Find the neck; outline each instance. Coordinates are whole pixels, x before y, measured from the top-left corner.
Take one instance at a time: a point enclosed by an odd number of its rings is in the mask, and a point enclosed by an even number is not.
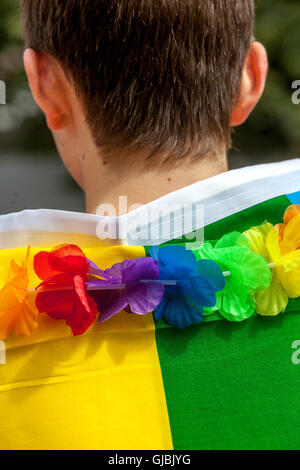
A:
[[[118,216],[135,209],[139,205],[144,205],[167,194],[197,182],[227,171],[227,158],[224,152],[217,157],[203,157],[197,161],[187,160],[177,165],[171,165],[155,166],[145,169],[145,167],[140,168],[133,162],[128,161],[126,165],[111,165],[102,157],[93,158],[87,155],[82,166],[82,170],[84,177],[84,188],[86,196],[86,212],[93,214],[99,213],[99,205],[103,213],[104,205],[109,205],[115,207],[115,214]]]

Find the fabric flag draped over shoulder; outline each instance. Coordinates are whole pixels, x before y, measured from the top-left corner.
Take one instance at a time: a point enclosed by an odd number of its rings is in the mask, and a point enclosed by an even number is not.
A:
[[[134,315],[124,311],[103,322],[95,322],[83,335],[73,336],[65,321],[56,321],[44,313],[38,315],[38,328],[27,338],[13,333],[6,341],[6,365],[0,365],[0,448],[5,449],[198,449],[295,449],[300,443],[298,425],[300,417],[300,403],[298,397],[300,378],[298,367],[292,362],[293,345],[300,337],[300,300],[289,300],[285,313],[271,318],[255,315],[243,322],[229,322],[214,315],[201,323],[179,331],[162,320],[156,322],[153,315]],[[293,204],[300,204],[300,160],[273,165],[266,165],[235,171],[201,182],[165,197],[159,203],[173,203],[177,198],[203,203],[205,211],[205,241],[216,241],[233,231],[242,233],[267,221],[274,225],[280,223],[287,208]],[[0,216],[0,290],[5,288],[12,260],[20,267],[24,263],[30,247],[27,285],[29,307],[34,308],[34,290],[41,281],[34,270],[33,259],[36,253],[48,251],[61,244],[76,244],[94,264],[104,270],[124,261],[139,259],[149,255],[152,243],[136,246],[111,246],[99,240],[96,235],[97,216],[53,211],[27,211],[23,213]],[[1,303],[0,308],[0,326],[7,311],[16,312],[16,305]],[[183,245],[184,239],[177,238],[166,244]]]

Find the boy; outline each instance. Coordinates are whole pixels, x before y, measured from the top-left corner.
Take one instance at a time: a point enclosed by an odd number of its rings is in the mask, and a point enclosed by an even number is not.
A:
[[[36,275],[50,287],[56,285],[49,272],[60,276],[64,259],[64,281],[75,272],[67,266],[75,252],[49,251],[59,244],[75,244],[103,270],[123,261],[141,259],[150,252],[141,245],[160,245],[161,241],[141,234],[135,240],[136,247],[115,246],[113,240],[102,242],[97,238],[106,221],[101,216],[104,207],[118,207],[120,197],[127,196],[129,222],[139,221],[154,228],[155,220],[146,221],[149,209],[183,204],[204,206],[205,241],[217,240],[232,231],[242,232],[265,222],[278,223],[290,204],[299,202],[300,161],[295,161],[226,173],[231,128],[244,122],[262,96],[268,68],[265,48],[253,40],[254,6],[252,0],[142,0],[22,0],[26,45],[24,63],[32,93],[44,113],[63,161],[85,193],[87,215],[48,211],[37,211],[2,216],[0,222],[3,265],[24,259],[27,246],[31,246],[29,257],[29,291],[38,285]],[[300,445],[296,424],[300,415],[300,408],[296,399],[299,382],[291,357],[291,347],[299,321],[299,302],[288,304],[295,313],[265,321],[256,315],[239,324],[247,316],[240,306],[230,309],[232,323],[228,323],[214,310],[209,322],[178,331],[162,322],[154,323],[151,315],[129,315],[125,311],[103,323],[92,326],[86,334],[70,337],[67,327],[53,318],[66,320],[73,330],[79,326],[64,313],[74,308],[75,300],[57,290],[59,307],[40,293],[35,305],[40,312],[39,327],[27,338],[12,336],[7,340],[7,365],[0,370],[1,447],[29,449],[149,449],[294,448]],[[202,227],[195,219],[163,239],[172,245]],[[256,254],[244,245],[245,257],[260,266],[266,278],[274,264]],[[76,292],[87,312],[92,313],[95,300],[85,300],[77,270],[73,278]],[[248,308],[252,305],[257,280],[252,279],[252,291],[247,284]],[[37,320],[33,313],[27,329],[16,322],[16,331],[25,334]],[[234,279],[233,266],[223,277]],[[0,316],[0,326],[8,310],[3,307]],[[241,237],[236,252],[248,241]],[[128,229],[127,240],[131,245],[132,232]],[[299,263],[292,267],[299,276]],[[4,284],[8,268],[0,280]],[[113,271],[105,272],[107,281]],[[77,261],[83,256],[76,250]]]

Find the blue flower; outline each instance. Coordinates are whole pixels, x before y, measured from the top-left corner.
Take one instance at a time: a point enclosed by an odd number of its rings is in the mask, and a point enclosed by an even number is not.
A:
[[[159,280],[166,281],[163,300],[155,310],[154,314],[156,321],[164,318],[167,323],[175,327],[182,329],[190,325],[200,323],[203,317],[203,311],[204,307],[214,307],[216,303],[216,292],[225,288],[225,279],[221,269],[215,262],[208,260],[203,260],[197,261],[196,256],[191,251],[179,246],[170,246],[164,247],[152,247],[149,255],[158,260],[160,272]]]

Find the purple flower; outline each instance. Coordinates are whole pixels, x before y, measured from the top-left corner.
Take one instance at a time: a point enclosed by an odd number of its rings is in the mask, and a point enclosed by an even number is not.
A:
[[[140,315],[144,315],[154,311],[162,300],[164,293],[164,287],[162,283],[158,281],[159,275],[159,265],[158,261],[151,258],[139,258],[137,259],[129,260],[116,264],[111,268],[104,271],[97,268],[94,263],[90,262],[90,274],[94,276],[96,275],[105,279],[95,279],[88,282],[87,285],[90,295],[96,303],[100,312],[99,321],[103,322],[123,310]]]

